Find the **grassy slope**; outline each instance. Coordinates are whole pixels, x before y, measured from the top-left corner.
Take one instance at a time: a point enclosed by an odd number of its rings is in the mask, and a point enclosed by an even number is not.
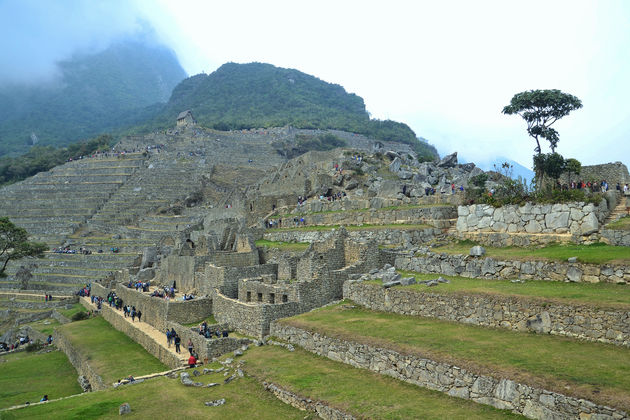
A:
[[[630,217],[628,216],[624,216],[618,220],[607,225],[606,227],[607,229],[618,230],[630,230]]]
[[[112,383],[119,379],[131,375],[135,376],[168,370],[169,369],[156,358],[148,353],[138,344],[121,332],[116,330],[101,317],[96,317],[87,320],[70,323],[59,328],[88,359],[91,365],[103,379],[105,383]]]
[[[577,257],[578,261],[586,263],[600,264],[613,262],[630,263],[630,248],[626,247],[606,245],[602,243],[592,244],[593,245],[555,244],[540,248],[509,247],[501,248],[486,247],[486,257],[515,259],[522,260],[535,260],[545,259],[557,261],[565,261],[571,257]],[[471,247],[476,244],[469,241],[462,241],[462,242],[433,249],[436,252],[441,252],[453,254],[462,254],[467,255]]]
[[[316,418],[280,402],[270,393],[264,390],[260,384],[249,378],[241,378],[228,384],[210,388],[185,387],[180,381],[162,377],[134,385],[85,394],[81,396],[69,399],[2,413],[2,419],[61,419],[65,420],[102,419],[119,419],[118,408],[121,403],[128,402],[132,410],[132,418],[142,419],[207,418],[232,420],[237,419],[309,419]],[[212,382],[223,383],[223,374],[203,375],[194,379],[205,384]],[[203,402],[226,398],[226,404],[218,407],[206,407]]]
[[[450,363],[474,371],[517,380],[547,389],[570,394],[626,409],[630,408],[630,366],[628,349],[609,345],[578,341],[566,338],[490,329],[437,320],[371,311],[357,307],[349,308],[345,305],[335,305],[281,321],[285,323],[358,342],[363,342]]]
[[[449,279],[450,283],[431,288],[418,284],[407,287],[412,290],[435,293],[443,293],[466,292],[537,298],[575,304],[589,304],[604,307],[621,308],[630,310],[630,286],[605,283],[592,284],[538,281],[527,281],[523,283],[513,283],[508,280],[477,279],[442,275],[442,277]],[[414,276],[418,280],[428,280],[438,278],[437,274],[422,274],[406,271],[400,271],[403,276]],[[380,280],[374,282],[380,284]]]
[[[297,349],[293,353],[272,345],[250,349],[245,355],[247,372],[261,379],[273,382],[301,396],[316,400],[326,401],[332,406],[353,414],[360,418],[411,419],[415,418],[432,419],[475,419],[522,418],[511,413],[449,396],[436,391],[432,391],[365,370],[355,368]]]
[[[28,402],[38,402],[46,393],[51,399],[81,393],[82,390],[77,381],[77,373],[62,351],[54,351],[42,354],[23,352],[15,353],[3,356],[0,359],[6,362],[0,364],[2,371],[0,378],[0,408],[7,407]]]

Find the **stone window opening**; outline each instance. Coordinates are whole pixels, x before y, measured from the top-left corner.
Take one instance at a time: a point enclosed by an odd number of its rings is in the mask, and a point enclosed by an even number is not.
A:
[[[283,303],[287,303],[288,301],[288,295],[284,294],[282,296],[282,301]]]
[[[246,295],[246,302],[251,302],[251,293],[249,290]]]
[[[275,293],[270,293],[269,296],[269,303],[274,304],[275,304]]]
[[[258,293],[257,296],[257,298],[258,302],[262,302],[263,300],[263,295],[262,293]]]

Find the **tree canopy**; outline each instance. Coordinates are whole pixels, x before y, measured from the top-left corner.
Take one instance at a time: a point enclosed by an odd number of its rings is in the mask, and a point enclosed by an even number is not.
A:
[[[509,105],[503,108],[502,113],[507,115],[518,114],[527,122],[527,128],[528,134],[536,140],[536,144],[535,153],[542,154],[539,137],[549,141],[552,153],[554,153],[559,139],[559,135],[557,131],[550,126],[563,117],[567,115],[572,111],[582,107],[581,100],[572,95],[560,91],[552,88],[552,90],[532,90],[519,93],[513,96]]]
[[[28,241],[28,234],[26,230],[13,224],[7,217],[0,217],[0,277],[6,277],[4,272],[9,261],[29,256],[41,256],[47,248],[46,244]]]

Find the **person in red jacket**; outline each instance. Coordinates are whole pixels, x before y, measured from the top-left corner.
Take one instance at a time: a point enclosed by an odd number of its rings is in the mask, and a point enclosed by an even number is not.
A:
[[[190,368],[194,368],[196,365],[197,360],[196,360],[195,356],[191,354],[191,355],[188,360],[188,363]]]

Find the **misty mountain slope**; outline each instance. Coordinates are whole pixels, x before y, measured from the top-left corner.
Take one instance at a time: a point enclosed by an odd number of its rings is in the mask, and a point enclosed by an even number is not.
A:
[[[342,86],[325,82],[315,77],[293,69],[285,69],[262,63],[237,64],[228,62],[209,75],[201,74],[186,79],[176,86],[169,101],[153,120],[146,124],[147,129],[170,127],[180,111],[191,109],[199,123],[204,126],[221,130],[285,126],[290,125],[299,128],[338,129],[362,134],[378,139],[402,142],[412,145],[418,153],[427,156],[436,156],[435,150],[424,143],[417,140],[415,134],[406,124],[392,121],[382,121],[370,119],[362,97],[346,92]]]
[[[128,40],[113,45],[98,54],[76,56],[59,64],[60,80],[54,84],[40,85],[0,86],[0,155],[25,153],[31,140],[31,133],[35,133],[41,145],[63,146],[97,134],[137,123],[147,116],[147,106],[168,100],[173,88],[187,76],[173,52],[166,48]]]

